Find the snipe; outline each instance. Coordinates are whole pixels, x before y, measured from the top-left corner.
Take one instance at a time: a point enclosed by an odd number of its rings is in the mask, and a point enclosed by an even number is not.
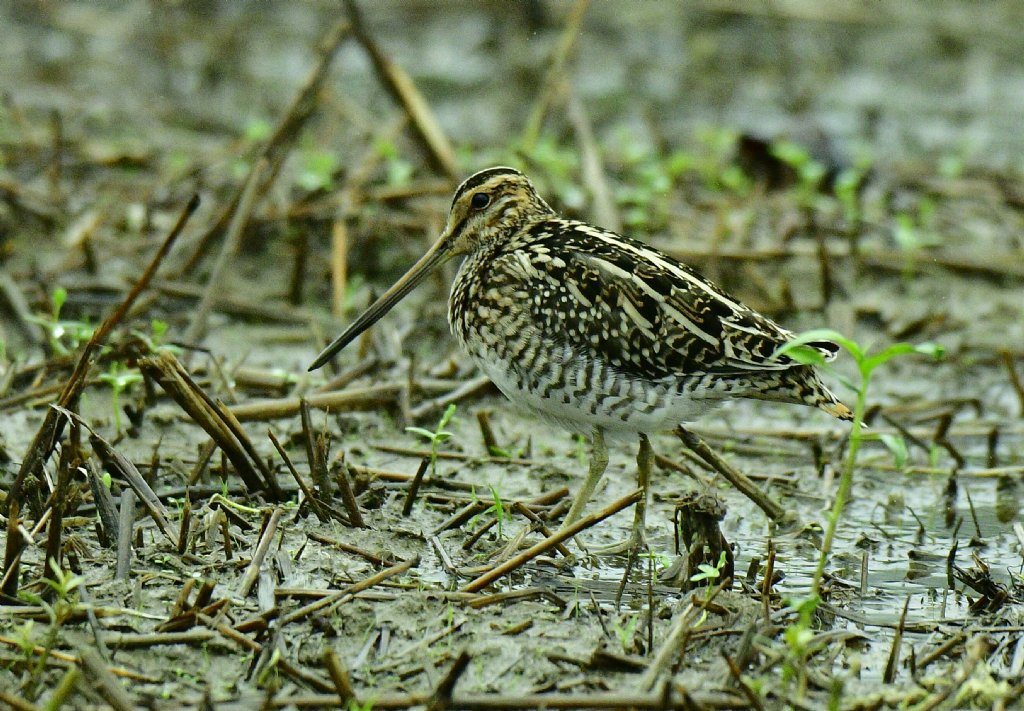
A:
[[[386,313],[436,268],[455,257],[464,257],[451,291],[448,315],[451,329],[461,346],[512,402],[569,429],[591,435],[593,444],[588,475],[562,526],[576,521],[608,464],[605,434],[639,436],[638,481],[645,494],[635,512],[632,543],[643,541],[646,495],[653,454],[647,435],[693,420],[720,401],[731,398],[750,398],[815,406],[842,420],[853,414],[825,387],[812,367],[773,354],[794,335],[743,304],[680,262],[645,244],[586,223],[560,218],[520,171],[497,166],[472,175],[457,188],[444,231],[428,252],[315,359],[309,370],[319,368]],[[839,349],[831,341],[811,344],[831,359]]]

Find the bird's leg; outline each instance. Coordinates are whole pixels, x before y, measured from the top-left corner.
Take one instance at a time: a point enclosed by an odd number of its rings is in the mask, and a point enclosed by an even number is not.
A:
[[[641,433],[639,436],[640,442],[637,457],[637,484],[642,493],[634,512],[634,520],[631,538],[631,548],[638,550],[646,545],[646,510],[649,497],[649,482],[654,460],[654,451],[646,434]]]
[[[648,437],[644,434],[640,434],[640,444],[637,456],[637,484],[642,493],[634,511],[634,520],[630,538],[624,541],[594,550],[597,555],[614,555],[628,553],[631,558],[626,570],[627,577],[641,550],[646,546],[646,510],[649,497],[649,482],[654,460],[654,454]]]
[[[608,464],[608,454],[603,431],[599,426],[593,429],[591,457],[587,476],[576,496],[566,516],[562,525],[563,530],[577,521],[580,517],[583,509],[588,502],[601,478]]]

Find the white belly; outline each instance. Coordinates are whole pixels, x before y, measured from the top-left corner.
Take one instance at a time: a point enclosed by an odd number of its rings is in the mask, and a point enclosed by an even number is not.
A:
[[[717,404],[717,399],[693,398],[674,381],[650,382],[628,378],[596,363],[585,364],[563,363],[545,372],[531,373],[529,378],[524,378],[506,364],[489,358],[475,357],[478,366],[514,404],[579,434],[590,435],[595,426],[600,427],[612,438],[621,438],[642,433],[660,432],[697,418]],[[574,377],[564,378],[565,372],[572,373]]]

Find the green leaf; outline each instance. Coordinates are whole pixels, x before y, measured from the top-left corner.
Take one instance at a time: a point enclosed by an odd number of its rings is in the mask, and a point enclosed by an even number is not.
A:
[[[832,329],[823,328],[809,330],[796,335],[796,337],[781,347],[772,355],[772,359],[776,359],[783,355],[789,354],[792,350],[816,341],[833,341],[849,352],[859,363],[864,357],[863,349],[853,340]]]
[[[893,456],[895,465],[899,469],[903,469],[908,459],[908,450],[905,440],[900,436],[881,432],[878,436],[879,440],[889,449]]]
[[[914,352],[931,357],[936,360],[940,360],[944,357],[945,349],[942,345],[929,342],[925,342],[914,346]]]
[[[58,287],[53,290],[52,294],[53,316],[54,320],[58,319],[63,306],[66,302],[67,296],[67,290],[62,287]]]
[[[880,365],[888,361],[897,356],[915,352],[915,348],[912,344],[906,343],[898,343],[892,345],[864,360],[860,364],[862,372],[871,372]]]
[[[431,440],[434,438],[434,433],[424,428],[412,426],[407,426],[405,430]]]
[[[457,408],[456,404],[453,403],[448,405],[439,422],[438,426],[438,430],[443,429],[449,422],[454,415]]]
[[[790,141],[783,140],[773,143],[770,148],[770,153],[781,161],[799,170],[808,164],[811,159],[807,150],[803,147]]]

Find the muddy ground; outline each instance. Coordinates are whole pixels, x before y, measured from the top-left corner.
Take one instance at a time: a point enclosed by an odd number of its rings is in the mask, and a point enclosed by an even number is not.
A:
[[[242,708],[341,705],[348,708],[1019,708],[1024,664],[1021,493],[1024,464],[1024,133],[1024,46],[1019,2],[931,3],[560,3],[363,3],[361,21],[337,3],[13,3],[0,8],[0,478],[5,547],[0,622],[0,703],[15,708]],[[668,433],[652,438],[658,458],[646,553],[624,578],[628,559],[583,551],[625,538],[633,515],[629,507],[477,589],[473,581],[555,530],[587,467],[588,444],[519,412],[480,377],[446,332],[445,300],[453,271],[427,282],[326,371],[305,372],[316,352],[423,253],[442,227],[454,185],[472,171],[497,163],[519,165],[562,212],[621,229],[684,260],[795,331],[829,326],[876,352],[896,343],[941,345],[942,359],[908,353],[876,368],[867,395],[867,434],[822,578],[814,572],[848,451],[850,426],[804,408],[747,401],[729,402],[691,428],[797,518],[779,527]],[[735,568],[681,571],[673,519],[681,499],[717,500]],[[634,490],[635,442],[619,442],[587,513],[598,513]],[[195,193],[201,204],[128,311],[119,310]],[[846,353],[826,378],[852,406],[859,369]],[[450,403],[457,406],[435,446],[407,426],[434,431]],[[823,598],[812,615],[797,611],[817,578]],[[113,329],[90,349],[89,336],[114,313]]]

